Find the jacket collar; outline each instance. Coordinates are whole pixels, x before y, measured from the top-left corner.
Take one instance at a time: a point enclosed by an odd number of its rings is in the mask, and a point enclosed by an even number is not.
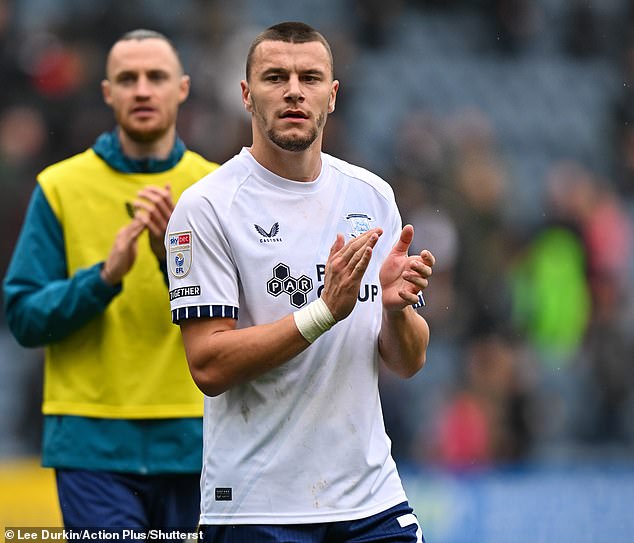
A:
[[[104,133],[99,136],[92,148],[94,152],[112,168],[123,173],[159,173],[172,169],[181,159],[186,149],[182,140],[176,136],[174,145],[168,157],[164,159],[149,158],[141,159],[133,159],[123,154],[118,136],[118,130],[114,129],[113,131]]]

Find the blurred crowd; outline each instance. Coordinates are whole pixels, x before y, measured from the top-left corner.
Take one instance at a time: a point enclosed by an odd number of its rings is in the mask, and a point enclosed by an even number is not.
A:
[[[283,20],[301,19],[320,29],[333,44],[336,73],[342,84],[336,110],[326,125],[326,151],[375,170],[393,185],[404,220],[416,228],[415,251],[430,247],[438,259],[424,312],[433,333],[426,369],[406,383],[384,374],[381,383],[387,429],[399,462],[466,470],[525,461],[613,458],[630,459],[634,450],[634,226],[634,4],[626,0],[599,2],[544,0],[441,0],[261,2],[254,0],[153,0],[122,2],[115,0],[0,0],[0,244],[0,273],[4,275],[38,171],[91,145],[99,133],[112,128],[111,114],[102,101],[100,87],[108,47],[119,35],[132,28],[150,27],[172,37],[192,78],[192,95],[180,112],[179,133],[191,148],[222,163],[249,143],[249,119],[241,108],[239,89],[248,44],[259,29]],[[557,65],[597,80],[592,71],[598,64],[618,85],[597,84],[599,133],[577,150],[574,127],[560,140],[565,152],[542,151],[538,167],[531,167],[542,142],[539,134],[513,146],[497,123],[495,99],[490,110],[463,97],[448,106],[436,81],[418,76],[440,57],[442,73],[464,68],[465,56],[475,65],[512,68],[527,59],[557,59]],[[12,410],[0,409],[1,452],[37,453],[41,353],[13,346],[0,316],[0,395]],[[521,102],[508,109],[508,123],[520,132],[537,118],[557,121],[551,103],[533,100],[529,112]],[[460,34],[435,41],[435,50],[415,50],[433,26]],[[402,79],[389,77],[389,59],[399,55],[413,59]],[[380,115],[399,110],[390,128]],[[462,97],[477,93],[466,79]],[[416,99],[418,87],[437,100]],[[368,82],[384,76],[380,90]]]

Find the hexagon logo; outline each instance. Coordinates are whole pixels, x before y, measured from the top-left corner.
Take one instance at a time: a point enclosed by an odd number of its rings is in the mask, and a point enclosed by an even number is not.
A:
[[[295,278],[291,273],[290,267],[283,263],[279,263],[272,269],[272,276],[267,282],[267,292],[272,296],[277,297],[283,292],[289,295],[289,300],[292,306],[300,308],[307,304],[308,298],[307,294],[313,289],[313,283],[311,278],[306,275]]]

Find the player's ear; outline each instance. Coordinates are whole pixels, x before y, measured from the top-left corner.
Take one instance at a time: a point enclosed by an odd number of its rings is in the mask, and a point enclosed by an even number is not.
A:
[[[189,95],[191,84],[190,76],[185,74],[181,76],[179,83],[179,103],[183,103],[187,99]]]
[[[329,100],[328,110],[328,114],[334,112],[335,108],[336,101],[336,97],[338,90],[339,86],[339,82],[338,80],[334,80],[332,84]]]
[[[101,83],[102,95],[105,103],[109,105],[113,104],[112,103],[112,97],[111,86],[110,82],[106,79],[104,79]]]
[[[243,104],[247,112],[252,113],[253,111],[253,107],[251,97],[250,89],[247,81],[242,79],[241,83],[241,91]]]

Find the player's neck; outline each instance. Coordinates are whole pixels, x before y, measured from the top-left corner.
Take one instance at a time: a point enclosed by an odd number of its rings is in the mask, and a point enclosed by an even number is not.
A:
[[[266,143],[255,141],[251,147],[250,152],[257,162],[270,171],[279,176],[290,180],[304,182],[314,181],[319,175],[321,171],[321,140],[319,137],[309,148],[304,151],[287,151],[282,149],[271,143]]]

